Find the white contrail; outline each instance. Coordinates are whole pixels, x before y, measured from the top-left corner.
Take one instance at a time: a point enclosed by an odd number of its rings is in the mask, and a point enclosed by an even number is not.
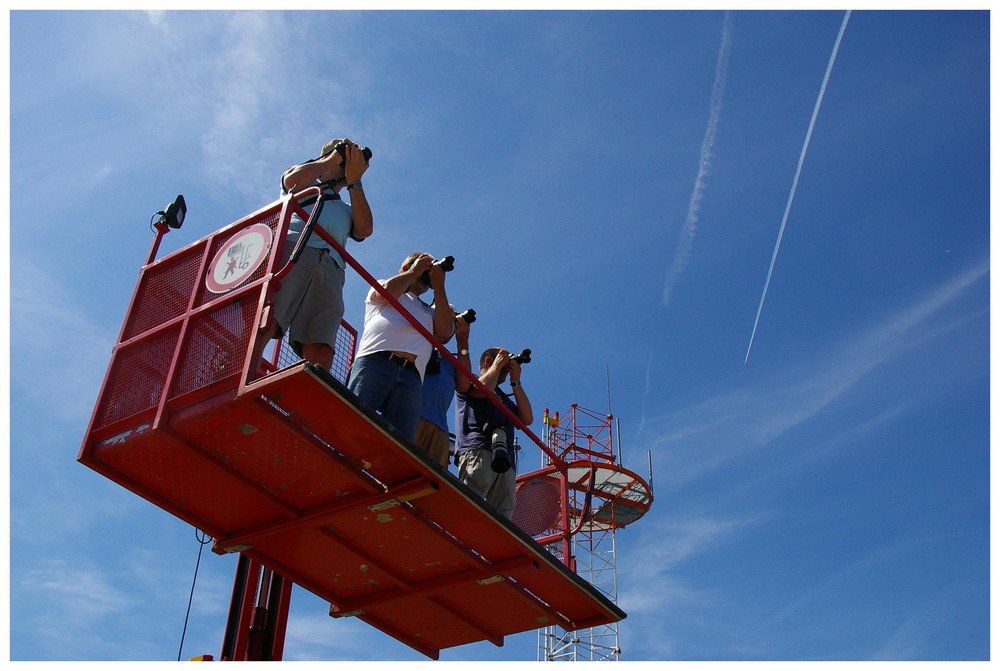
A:
[[[731,48],[731,21],[730,12],[725,12],[720,48],[718,53],[710,105],[709,118],[700,153],[699,167],[684,226],[681,233],[681,237],[671,266],[668,272],[663,293],[662,304],[667,304],[676,281],[684,267],[690,254],[697,227],[697,219],[706,177],[709,172],[712,154],[721,108],[722,98],[725,86],[728,61]]]
[[[792,203],[807,150],[829,78],[850,16],[852,10],[847,10],[844,17],[829,60],[804,141],[788,199],[779,230],[757,312],[744,363],[747,363],[770,281]]]
[[[646,371],[645,386],[643,395],[639,425],[636,435],[637,438],[641,437],[645,425],[646,417],[646,406],[649,394],[651,378],[651,370],[653,362],[653,354],[651,351],[647,363]]]

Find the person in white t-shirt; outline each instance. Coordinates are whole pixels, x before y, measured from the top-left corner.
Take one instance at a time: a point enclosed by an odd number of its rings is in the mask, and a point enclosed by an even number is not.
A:
[[[352,367],[348,386],[361,402],[380,413],[407,440],[413,439],[422,409],[421,392],[423,376],[434,346],[401,314],[373,288],[367,293],[363,331],[356,359]],[[451,339],[454,329],[454,315],[445,291],[445,272],[428,253],[414,252],[406,257],[397,275],[380,283],[413,317],[442,343]],[[419,298],[429,289],[433,289],[433,303],[429,305]]]

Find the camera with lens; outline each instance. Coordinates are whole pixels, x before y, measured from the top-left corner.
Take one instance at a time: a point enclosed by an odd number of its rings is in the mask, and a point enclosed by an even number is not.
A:
[[[441,267],[446,272],[451,272],[454,268],[454,256],[447,256],[442,259],[434,261],[432,265]],[[431,285],[429,271],[425,271],[421,276],[420,279],[426,286],[430,287]]]
[[[476,310],[470,308],[456,315],[456,317],[461,318],[468,324],[470,325],[476,321]]]
[[[334,150],[341,156],[342,161],[342,165],[346,164],[346,142],[339,142],[334,146]],[[372,150],[368,147],[363,147],[361,150],[366,163],[367,164],[372,156]]]
[[[516,355],[511,356],[510,358],[515,361],[519,362],[521,364],[526,364],[531,362],[531,349],[526,348]]]
[[[511,468],[511,456],[510,447],[508,443],[507,430],[503,427],[497,427],[490,432],[491,438],[491,467],[494,472],[499,473],[503,473],[507,471]]]

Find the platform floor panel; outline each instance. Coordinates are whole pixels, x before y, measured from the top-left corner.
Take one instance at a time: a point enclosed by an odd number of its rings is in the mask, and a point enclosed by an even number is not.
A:
[[[233,529],[259,523],[262,519],[275,520],[288,518],[291,512],[282,502],[271,497],[248,481],[241,480],[238,474],[208,452],[169,429],[154,429],[144,420],[126,435],[102,441],[81,457],[82,462],[142,497],[214,537]]]
[[[553,625],[569,630],[615,622],[626,615],[598,590],[571,571],[380,418],[331,377],[304,362],[255,382],[243,396],[219,399],[173,413],[163,427],[148,428],[83,451],[81,461],[214,537],[216,553],[241,551],[331,603],[331,616],[356,616],[434,659],[442,649],[488,639],[499,646],[506,635]]]

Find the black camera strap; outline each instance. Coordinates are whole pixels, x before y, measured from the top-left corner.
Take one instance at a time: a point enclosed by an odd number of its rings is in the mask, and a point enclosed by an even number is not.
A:
[[[437,375],[441,373],[441,356],[437,349],[432,349],[431,355],[425,369],[425,375]]]
[[[323,201],[336,200],[341,200],[340,196],[334,188],[334,184],[342,180],[336,179],[323,182],[318,182],[316,185],[321,187],[323,190],[321,198]],[[308,207],[314,204],[321,197],[311,196],[299,202],[302,207]]]

